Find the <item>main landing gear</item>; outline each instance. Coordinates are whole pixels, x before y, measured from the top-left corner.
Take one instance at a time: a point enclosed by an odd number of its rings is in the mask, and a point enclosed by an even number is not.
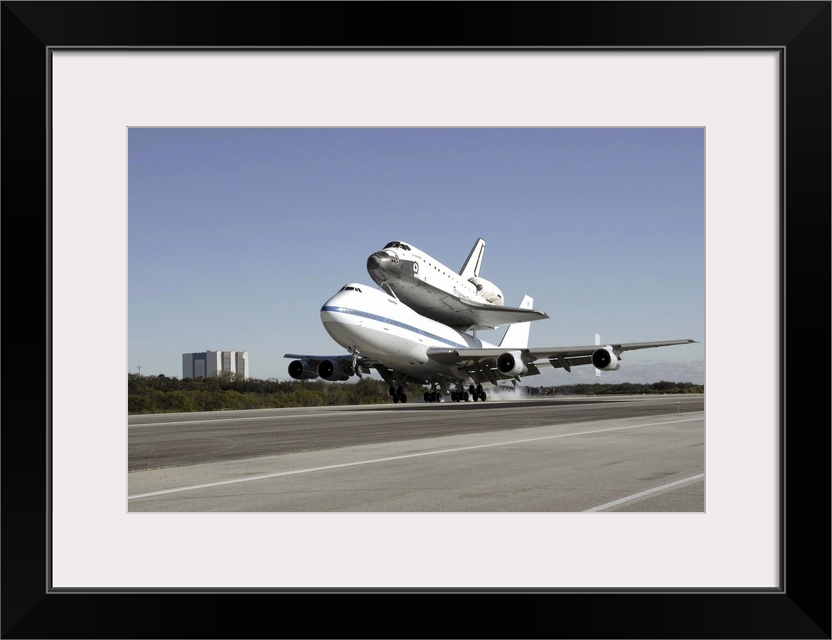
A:
[[[423,398],[425,403],[432,402],[440,402],[444,394],[438,387],[437,385],[432,385],[431,391],[425,391]]]
[[[486,401],[487,397],[485,392],[481,384],[476,385],[478,386],[470,385],[469,387],[469,391],[474,401],[480,400],[482,401]]]
[[[389,392],[391,396],[394,403],[404,403],[408,400],[403,387],[401,385],[397,387],[391,386]]]
[[[477,400],[486,401],[486,394],[481,385],[477,384],[476,388],[474,385],[470,385],[467,392],[461,384],[457,390],[451,393],[451,399],[455,402],[467,402],[471,399],[476,402]]]

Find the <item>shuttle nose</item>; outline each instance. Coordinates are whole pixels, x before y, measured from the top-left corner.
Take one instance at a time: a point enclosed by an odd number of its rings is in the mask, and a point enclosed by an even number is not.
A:
[[[374,277],[374,279],[378,278],[382,280],[387,280],[384,271],[389,268],[392,263],[391,257],[386,252],[380,251],[370,255],[367,260],[367,268],[370,275]]]

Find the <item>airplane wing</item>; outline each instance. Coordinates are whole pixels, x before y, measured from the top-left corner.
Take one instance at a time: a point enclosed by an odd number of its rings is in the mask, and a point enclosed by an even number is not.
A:
[[[319,377],[329,380],[344,380],[354,374],[359,376],[370,373],[370,367],[377,366],[377,362],[370,359],[349,354],[329,355],[285,354],[284,358],[290,358],[294,360],[289,366],[289,373],[292,378],[299,379],[311,379]],[[320,366],[325,363],[324,367]]]
[[[540,374],[539,366],[550,366],[571,371],[571,367],[593,363],[593,354],[600,350],[606,352],[599,354],[598,364],[611,370],[618,369],[618,357],[625,351],[694,343],[691,339],[678,340],[574,346],[513,349],[509,347],[478,349],[461,349],[429,348],[426,353],[431,360],[448,365],[455,365],[477,378],[481,378],[496,384],[496,380],[502,379],[517,378],[521,375],[531,375]],[[519,353],[519,359],[515,356]]]
[[[364,374],[371,374],[371,369],[375,369],[386,382],[392,386],[398,385],[404,380],[421,384],[429,382],[429,377],[422,378],[398,375],[379,361],[358,355],[343,354],[331,356],[322,355],[292,354],[287,353],[283,356],[294,360],[289,366],[289,375],[295,379],[314,379],[319,377],[331,381],[342,381],[347,379],[352,375],[356,375],[360,378]]]
[[[588,345],[571,347],[549,348],[539,348],[527,349],[528,356],[534,360],[545,359],[555,368],[563,368],[568,371],[574,366],[592,363],[592,356],[594,352],[603,347],[609,348],[616,357],[626,351],[636,350],[666,346],[695,343],[691,338],[681,340],[657,341],[632,343],[621,343],[605,345]]]

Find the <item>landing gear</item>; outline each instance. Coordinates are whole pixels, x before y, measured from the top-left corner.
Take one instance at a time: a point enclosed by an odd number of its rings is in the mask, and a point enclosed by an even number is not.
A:
[[[454,402],[467,402],[471,400],[475,401],[479,400],[486,401],[486,394],[481,385],[470,385],[467,390],[460,381],[455,389],[450,392],[450,399]],[[446,392],[436,384],[432,384],[430,390],[426,390],[423,396],[424,402],[440,402]]]
[[[393,386],[390,387],[389,392],[391,396],[394,403],[398,403],[399,402],[404,403],[407,401],[407,397],[404,392],[404,388],[400,384],[397,388]]]
[[[437,385],[432,385],[431,391],[425,391],[423,398],[424,398],[424,402],[440,402],[444,394],[441,389],[439,389]]]
[[[452,400],[456,402],[467,402],[471,400],[475,401],[480,400],[485,401],[486,395],[481,385],[474,386],[472,383],[466,391],[462,383],[459,383],[456,391],[454,391],[451,395]]]
[[[473,384],[469,386],[469,391],[474,401],[480,400],[485,401],[487,397],[485,392],[481,384],[479,384],[475,387]]]

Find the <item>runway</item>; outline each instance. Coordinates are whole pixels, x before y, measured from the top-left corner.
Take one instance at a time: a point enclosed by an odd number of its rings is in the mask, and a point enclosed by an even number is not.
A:
[[[602,511],[704,512],[704,396],[700,395],[540,398],[479,403],[437,403],[130,416],[128,430],[128,510],[158,512],[567,512]]]

